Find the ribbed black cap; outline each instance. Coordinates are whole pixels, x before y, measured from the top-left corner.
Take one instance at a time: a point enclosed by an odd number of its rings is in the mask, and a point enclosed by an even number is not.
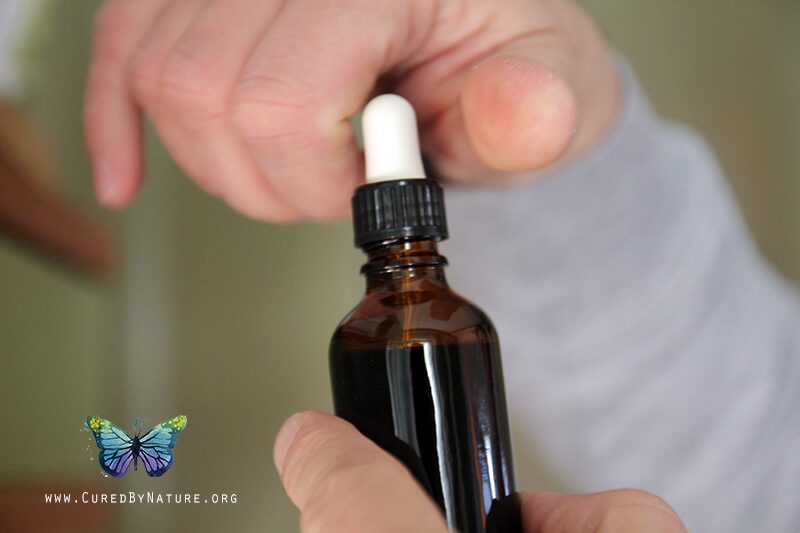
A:
[[[355,243],[357,247],[365,248],[372,244],[395,238],[431,238],[442,240],[448,237],[443,190],[436,181],[429,179],[408,179],[378,182],[364,185],[355,190],[352,203]]]

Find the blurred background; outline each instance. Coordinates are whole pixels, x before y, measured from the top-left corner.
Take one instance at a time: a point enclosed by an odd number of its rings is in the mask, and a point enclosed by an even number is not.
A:
[[[0,442],[0,514],[25,513],[33,530],[166,531],[297,531],[297,513],[280,488],[270,454],[275,433],[289,413],[311,407],[330,410],[326,349],[330,332],[361,295],[360,255],[352,246],[349,224],[276,226],[246,220],[190,184],[149,134],[148,181],[134,207],[120,213],[104,212],[94,201],[81,130],[80,107],[90,44],[91,19],[99,2],[92,0],[0,0],[0,289],[0,410],[5,431]],[[758,0],[691,2],[585,0],[580,2],[594,15],[612,42],[630,59],[660,114],[696,127],[714,146],[763,253],[788,277],[800,282],[800,3]],[[122,479],[104,479],[90,459],[97,454],[88,434],[80,430],[89,414],[109,418],[129,430],[135,418],[147,417],[149,426],[178,413],[189,416],[188,428],[176,449],[176,467],[163,478],[146,479],[142,471]],[[76,506],[81,510],[43,505],[43,493],[60,490],[114,492],[133,490],[237,494],[237,504]],[[515,446],[521,486],[554,488],[519,441]]]

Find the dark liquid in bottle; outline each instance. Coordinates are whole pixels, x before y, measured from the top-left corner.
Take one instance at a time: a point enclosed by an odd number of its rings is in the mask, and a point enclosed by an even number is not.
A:
[[[498,347],[493,343],[443,344],[414,342],[372,350],[346,348],[340,340],[334,339],[331,346],[330,365],[336,414],[353,423],[362,433],[403,462],[441,508],[449,525],[463,533],[514,533],[522,531],[519,502],[514,490],[510,440]]]

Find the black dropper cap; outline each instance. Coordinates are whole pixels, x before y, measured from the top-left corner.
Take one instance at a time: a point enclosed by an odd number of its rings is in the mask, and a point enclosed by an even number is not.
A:
[[[402,238],[411,239],[419,238],[442,240],[448,236],[442,187],[436,181],[427,178],[420,152],[415,113],[409,102],[397,95],[385,94],[376,97],[367,104],[362,115],[362,129],[366,162],[366,173],[367,183],[356,190],[352,199],[355,241],[356,246],[366,249],[385,241]]]
[[[448,237],[443,190],[435,180],[425,178],[393,180],[366,184],[357,189],[352,199],[352,205],[355,241],[357,247],[368,248],[377,243],[398,238],[424,238],[442,240]]]

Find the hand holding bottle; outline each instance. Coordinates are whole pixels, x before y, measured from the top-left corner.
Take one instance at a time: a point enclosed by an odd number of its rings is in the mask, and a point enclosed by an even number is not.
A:
[[[143,177],[142,113],[148,115],[172,156],[192,180],[246,215],[268,221],[341,218],[349,213],[349,199],[363,175],[349,120],[376,89],[408,97],[419,113],[424,145],[444,177],[465,182],[532,179],[534,170],[590,149],[611,126],[617,106],[617,79],[611,56],[598,30],[582,10],[568,0],[516,0],[498,3],[484,0],[349,0],[341,3],[303,0],[109,0],[97,16],[85,108],[85,127],[98,196],[106,206],[123,207],[133,200]]]
[[[319,412],[310,411],[298,414],[289,419],[278,434],[274,451],[275,462],[288,495],[300,509],[302,532],[316,531],[357,533],[371,531],[394,532],[423,531],[432,533],[448,531],[440,512],[401,463],[364,437],[352,426],[341,419]],[[633,490],[618,490],[586,495],[564,495],[538,491],[521,494],[524,531],[543,533],[640,533],[685,533],[685,529],[676,513],[661,499],[645,492]]]

